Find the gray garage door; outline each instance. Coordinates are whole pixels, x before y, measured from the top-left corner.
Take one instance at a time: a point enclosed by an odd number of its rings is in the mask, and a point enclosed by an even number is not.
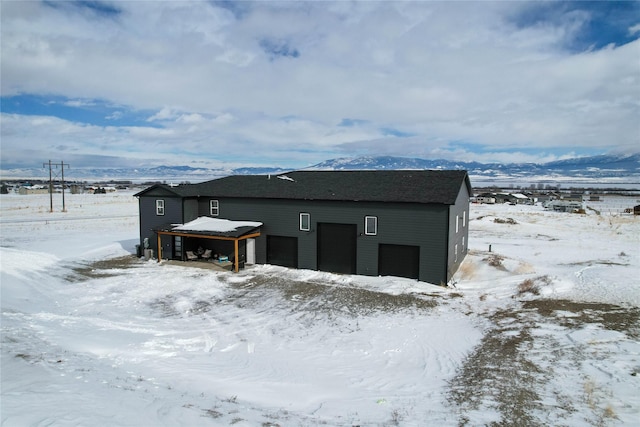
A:
[[[338,273],[351,274],[356,274],[357,240],[357,226],[353,224],[318,223],[318,235],[317,239],[318,251],[318,270]]]
[[[267,263],[270,264],[283,266],[293,268],[298,268],[298,241],[296,237],[274,236],[267,236]]]
[[[379,254],[378,267],[379,275],[384,276],[394,276],[418,279],[419,275],[419,262],[420,248],[417,246],[402,245],[384,244],[379,244]]]

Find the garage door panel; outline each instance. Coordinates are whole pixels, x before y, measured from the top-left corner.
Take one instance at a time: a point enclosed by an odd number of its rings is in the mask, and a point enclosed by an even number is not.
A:
[[[357,241],[357,226],[352,224],[318,223],[318,270],[346,274],[356,274]]]
[[[282,266],[292,268],[298,268],[298,240],[296,237],[276,236],[267,236],[267,263],[269,264]]]
[[[388,244],[379,244],[378,274],[382,276],[394,276],[418,279],[419,275],[419,268],[420,250],[419,246],[400,245]]]

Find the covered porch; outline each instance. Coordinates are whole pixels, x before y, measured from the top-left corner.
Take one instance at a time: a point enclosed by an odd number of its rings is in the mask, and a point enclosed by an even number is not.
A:
[[[218,262],[221,266],[225,263],[230,263],[232,270],[238,272],[245,261],[254,259],[251,252],[256,247],[247,243],[260,236],[260,227],[264,224],[253,221],[237,221],[208,217],[200,217],[192,221],[182,224],[170,224],[153,229],[157,236],[158,260],[165,259],[188,261],[186,260],[203,260],[213,262]],[[168,250],[169,253],[162,253]]]

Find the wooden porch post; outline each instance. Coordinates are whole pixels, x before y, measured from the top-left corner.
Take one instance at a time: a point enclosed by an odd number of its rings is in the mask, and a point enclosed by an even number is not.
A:
[[[160,262],[162,253],[161,239],[161,235],[159,232],[157,235],[157,262]]]
[[[234,255],[235,253],[234,262],[234,267],[236,274],[239,270],[239,250],[238,239],[234,239]]]

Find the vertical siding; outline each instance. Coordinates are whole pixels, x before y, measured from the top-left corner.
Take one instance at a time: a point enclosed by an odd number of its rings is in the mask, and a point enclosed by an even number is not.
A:
[[[448,282],[459,267],[467,253],[468,241],[469,219],[469,201],[470,195],[466,186],[464,184],[461,188],[454,205],[450,206],[449,221],[449,238],[448,259],[446,263],[447,267],[447,277],[446,281]],[[458,225],[458,229],[456,233],[456,221]],[[455,250],[457,244],[457,260]]]
[[[420,280],[432,283],[439,284],[446,281],[447,233],[448,207],[443,205],[402,204],[363,202],[345,202],[238,199],[226,198],[219,198],[221,218],[236,220],[248,220],[264,222],[260,236],[256,241],[256,263],[266,263],[266,235],[294,237],[298,238],[298,268],[317,270],[317,223],[330,223],[355,224],[357,228],[357,273],[364,275],[378,275],[378,248],[380,243],[420,246]],[[374,236],[364,235],[364,216],[376,216],[378,220],[378,234]],[[302,211],[311,215],[310,231],[299,231],[299,215]],[[199,202],[200,215],[208,215],[208,198]]]
[[[150,247],[154,250],[155,257],[158,252],[157,243],[157,237],[153,229],[168,223],[179,223],[183,222],[183,214],[182,199],[175,197],[168,197],[165,195],[147,195],[139,197],[140,217],[140,245],[143,245],[144,238],[149,238]],[[165,215],[156,215],[156,200],[161,199],[165,201]],[[167,242],[163,241],[163,251],[168,249],[172,250],[171,245],[167,246]]]
[[[182,222],[185,223],[193,220],[202,215],[199,214],[199,205],[197,199],[184,199],[184,205],[183,209],[184,209]]]
[[[253,200],[226,198],[219,198],[219,217],[234,220],[260,221],[264,224],[261,230],[261,236],[256,239],[256,263],[266,263],[267,251],[267,235],[294,237],[298,238],[299,256],[299,268],[310,268],[315,269],[315,260],[311,264],[309,250],[312,232],[299,231],[299,213],[305,211],[297,203],[285,200]],[[200,202],[200,214],[208,214],[209,203],[208,199]],[[312,222],[312,231],[315,226]]]
[[[353,224],[357,225],[357,274],[374,276],[378,274],[378,249],[380,244],[389,244],[418,246],[420,250],[419,280],[436,284],[447,283],[464,257],[468,243],[468,204],[469,196],[467,188],[463,185],[453,206],[435,204],[431,205],[407,203],[309,201],[289,200],[220,198],[214,195],[195,199],[184,199],[148,194],[140,198],[140,229],[141,241],[147,236],[157,254],[155,233],[151,229],[167,223],[182,223],[200,216],[209,216],[209,200],[214,199],[219,200],[219,219],[262,221],[261,236],[256,239],[256,263],[267,263],[267,235],[294,237],[298,239],[298,268],[317,270],[317,223],[330,223]],[[364,216],[374,216],[378,218],[378,235],[370,236],[364,233]],[[310,231],[299,231],[299,216],[301,212],[310,213]],[[165,216],[155,216],[155,199],[165,199]],[[171,242],[169,238],[163,245],[163,251],[171,255]],[[454,261],[454,244],[458,244],[458,261]],[[460,222],[458,232],[455,232],[456,215]],[[462,215],[466,210],[466,225],[462,225]],[[461,246],[463,236],[465,240],[464,251]]]

